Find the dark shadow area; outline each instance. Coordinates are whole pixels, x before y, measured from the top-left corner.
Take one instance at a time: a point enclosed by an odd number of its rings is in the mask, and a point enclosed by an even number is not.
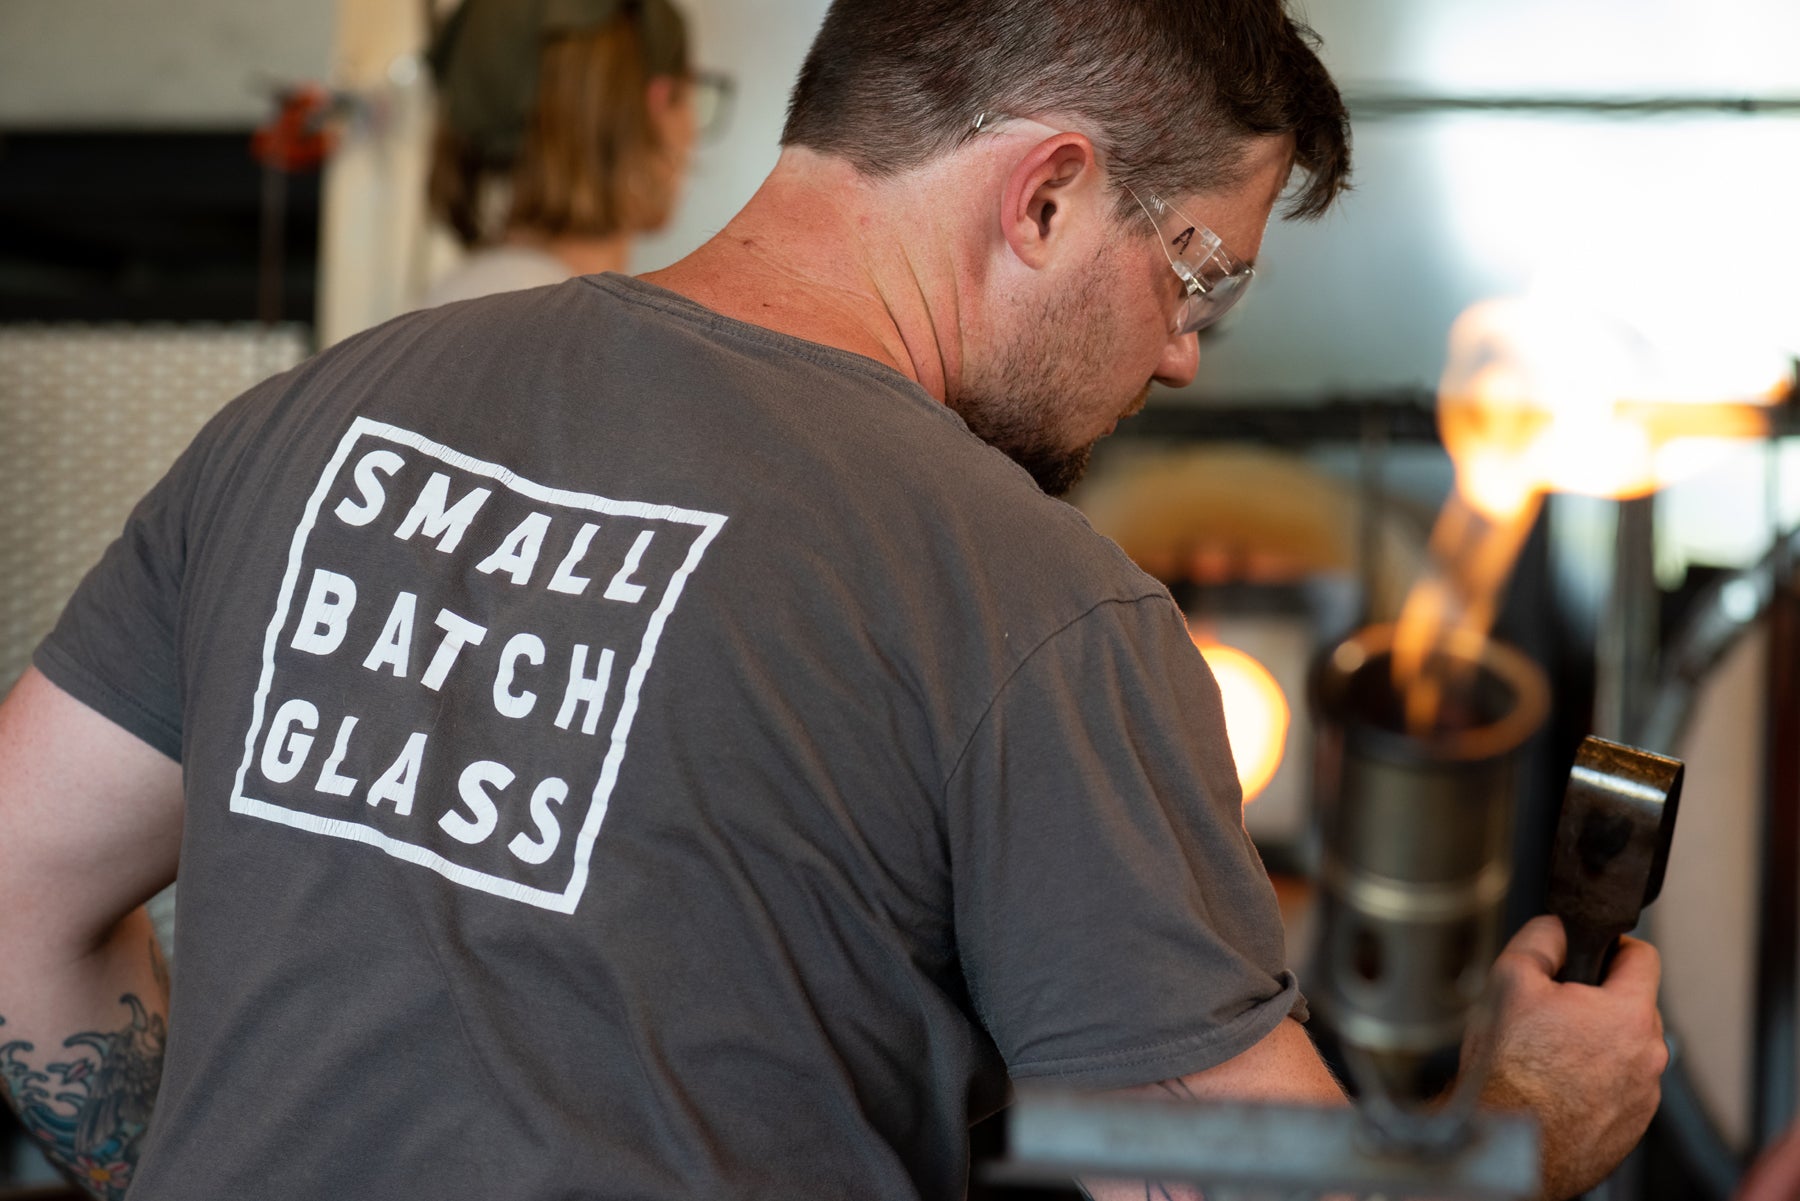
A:
[[[316,174],[267,176],[250,152],[251,130],[217,132],[0,132],[0,321],[238,321],[265,318],[312,323],[315,304],[321,178]],[[280,284],[270,298],[278,312],[265,312],[259,300],[266,197],[280,208]]]

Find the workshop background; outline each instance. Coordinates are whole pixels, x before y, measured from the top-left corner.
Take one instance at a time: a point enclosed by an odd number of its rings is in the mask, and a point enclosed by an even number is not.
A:
[[[1608,496],[1552,495],[1528,517],[1495,630],[1543,667],[1554,687],[1549,714],[1521,755],[1508,927],[1543,909],[1551,836],[1575,744],[1592,732],[1686,759],[1686,799],[1665,886],[1642,931],[1663,949],[1673,1060],[1664,1110],[1641,1151],[1606,1188],[1614,1198],[1727,1198],[1750,1160],[1794,1120],[1800,1085],[1796,966],[1800,953],[1800,653],[1794,618],[1800,494],[1796,366],[1800,334],[1800,5],[1769,0],[1303,0],[1353,114],[1356,189],[1322,222],[1270,226],[1249,300],[1206,340],[1193,386],[1163,392],[1100,451],[1076,504],[1176,593],[1220,678],[1249,802],[1245,819],[1278,883],[1303,984],[1313,950],[1320,842],[1307,679],[1323,651],[1361,622],[1394,617],[1427,563],[1431,527],[1452,488],[1461,436],[1438,421],[1438,392],[1514,353],[1547,394],[1576,393],[1576,431],[1557,449],[1553,485],[1605,493],[1608,454],[1631,442],[1657,470]],[[326,345],[411,308],[458,251],[425,217],[423,180],[432,97],[422,58],[430,1],[8,0],[0,4],[0,686],[14,680],[81,574],[204,419],[241,390]],[[665,266],[723,226],[772,165],[788,86],[825,7],[824,0],[687,0],[699,63],[735,80],[724,132],[701,146],[674,222],[635,247],[635,270]],[[0,1197],[53,1195],[54,1177],[16,1137],[0,1133]],[[1651,399],[1666,421],[1649,432],[1623,421],[1615,402]],[[1636,395],[1651,361],[1665,391]]]

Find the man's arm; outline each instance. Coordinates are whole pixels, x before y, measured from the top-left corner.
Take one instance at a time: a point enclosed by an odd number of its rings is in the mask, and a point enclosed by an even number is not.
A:
[[[1128,1091],[1133,1095],[1166,1097],[1173,1100],[1230,1101],[1270,1101],[1309,1105],[1346,1104],[1348,1099],[1317,1052],[1301,1024],[1285,1017],[1274,1030],[1247,1050],[1218,1066],[1186,1076]],[[1201,1201],[1202,1194],[1194,1186],[1162,1182],[1085,1180],[1082,1186],[1086,1195],[1096,1201]]]
[[[1577,1196],[1603,1179],[1640,1140],[1659,1102],[1661,1074],[1668,1058],[1656,1002],[1660,973],[1658,953],[1647,943],[1627,938],[1601,987],[1555,982],[1567,946],[1559,919],[1544,916],[1527,923],[1509,943],[1493,968],[1501,996],[1490,1048],[1466,1043],[1464,1063],[1485,1051],[1493,1058],[1481,1099],[1484,1106],[1530,1111],[1544,1134],[1543,1191],[1552,1200]],[[1231,1060],[1201,1072],[1131,1091],[1180,1099],[1338,1104],[1347,1100],[1300,1025],[1288,1018],[1265,1038]],[[1199,1201],[1201,1193],[1192,1186],[1090,1181],[1085,1188],[1095,1201]]]
[[[129,1182],[160,1078],[167,1008],[167,981],[143,902],[174,878],[183,821],[180,766],[29,670],[0,707],[0,1078],[5,1096],[51,1160],[97,1197],[120,1198]]]

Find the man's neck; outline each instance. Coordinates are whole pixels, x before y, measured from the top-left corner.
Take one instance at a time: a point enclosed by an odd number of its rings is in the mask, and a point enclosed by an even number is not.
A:
[[[869,180],[841,160],[790,148],[750,202],[723,230],[688,257],[644,278],[729,317],[864,356],[895,368],[941,401],[956,382],[961,368],[964,300],[972,259],[965,232],[942,225],[941,209],[905,182]]]

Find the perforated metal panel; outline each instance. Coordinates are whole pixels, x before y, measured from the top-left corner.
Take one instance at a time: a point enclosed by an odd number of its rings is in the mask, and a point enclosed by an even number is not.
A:
[[[0,688],[10,687],[85,572],[119,531],[132,506],[162,475],[206,420],[246,388],[299,362],[308,351],[306,330],[299,326],[142,326],[0,325]]]

